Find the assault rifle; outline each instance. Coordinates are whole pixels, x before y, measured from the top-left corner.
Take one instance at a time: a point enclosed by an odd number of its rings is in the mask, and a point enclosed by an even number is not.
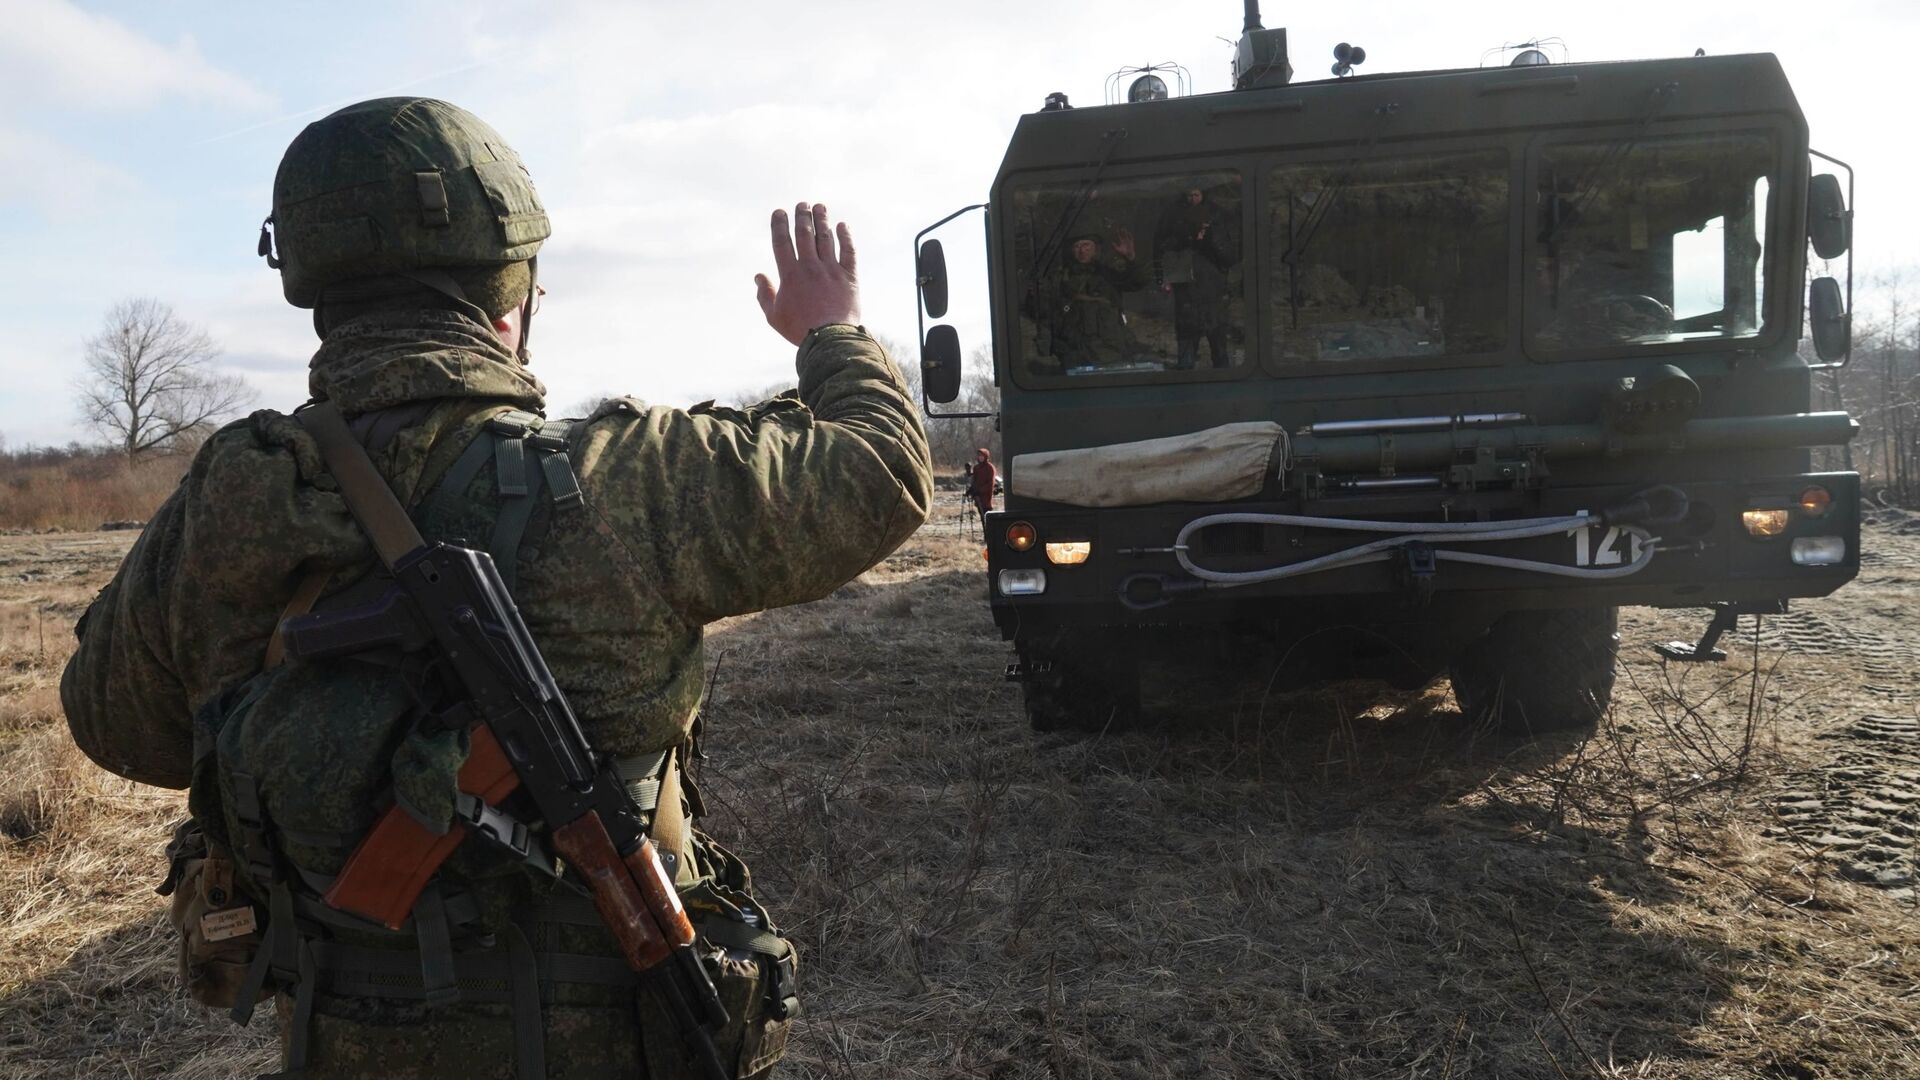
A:
[[[444,836],[432,833],[397,806],[391,808],[360,843],[324,898],[328,904],[397,929],[404,923],[429,878],[470,832],[526,855],[528,831],[496,807],[518,789],[531,804],[556,854],[583,879],[602,918],[630,966],[665,1005],[702,1071],[713,1080],[728,1078],[707,1029],[724,1027],[729,1017],[694,948],[695,932],[655,847],[641,826],[641,812],[609,761],[594,752],[548,669],[489,554],[448,543],[425,543],[332,406],[322,405],[297,414],[317,440],[356,517],[374,540],[396,583],[382,598],[361,608],[296,616],[282,626],[289,655],[307,659],[347,655],[388,646],[411,652],[431,650],[464,697],[440,715],[443,724],[471,729],[471,750],[459,776],[460,817]]]

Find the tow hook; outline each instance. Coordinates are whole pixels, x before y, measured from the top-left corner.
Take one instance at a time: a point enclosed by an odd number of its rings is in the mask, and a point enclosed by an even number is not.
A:
[[[1117,590],[1119,602],[1131,611],[1146,611],[1166,606],[1178,595],[1200,591],[1207,587],[1205,582],[1191,579],[1176,579],[1162,573],[1135,573],[1121,580]]]
[[[1437,571],[1437,559],[1432,544],[1420,541],[1412,541],[1400,547],[1404,554],[1403,575],[1405,583],[1420,605],[1425,606],[1431,602]]]

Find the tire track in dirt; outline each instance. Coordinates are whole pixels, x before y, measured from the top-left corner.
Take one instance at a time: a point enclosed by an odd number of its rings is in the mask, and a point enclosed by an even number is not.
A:
[[[1775,798],[1774,808],[1788,832],[1823,849],[1849,878],[1912,895],[1920,872],[1920,727],[1920,720],[1869,715],[1828,737],[1837,744],[1833,759],[1827,765],[1789,777],[1787,791]]]
[[[1854,662],[1860,680],[1835,707],[1856,717],[1819,736],[1832,755],[1818,766],[1789,775],[1771,804],[1780,822],[1773,835],[1789,835],[1824,852],[1848,878],[1888,889],[1905,898],[1913,898],[1920,883],[1920,645],[1910,631],[1911,609],[1904,596],[1920,585],[1920,515],[1880,510],[1863,528],[1862,577],[1831,598],[1808,602],[1791,613],[1766,619],[1759,634],[1763,646]]]

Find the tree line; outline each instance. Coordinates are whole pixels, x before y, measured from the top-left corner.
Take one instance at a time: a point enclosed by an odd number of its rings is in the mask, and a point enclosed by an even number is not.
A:
[[[1848,410],[1860,424],[1860,433],[1850,445],[1827,457],[1826,467],[1859,471],[1864,495],[1874,503],[1912,507],[1920,504],[1920,282],[1897,272],[1870,280],[1860,292],[1862,313],[1855,317],[1852,357],[1846,366],[1816,370],[1816,407]]]

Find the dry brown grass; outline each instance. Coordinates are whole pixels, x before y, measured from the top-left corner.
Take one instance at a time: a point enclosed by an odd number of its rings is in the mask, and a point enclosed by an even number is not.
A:
[[[1480,736],[1456,712],[1444,684],[1400,695],[1350,683],[1309,693],[1263,695],[1261,671],[1211,679],[1212,692],[1161,700],[1159,728],[1087,739],[1035,738],[1018,717],[1018,689],[997,678],[1006,653],[985,614],[978,552],[949,527],[930,531],[826,601],[717,626],[710,659],[718,668],[699,777],[710,808],[707,827],[747,857],[769,902],[803,947],[806,1007],[785,1075],[817,1077],[1176,1078],[1920,1077],[1920,927],[1912,901],[1844,879],[1825,846],[1779,825],[1769,793],[1814,766],[1857,711],[1858,657],[1750,649],[1723,668],[1664,669],[1636,646],[1627,656],[1616,712],[1595,736],[1522,743]],[[61,657],[34,654],[33,608],[57,612],[62,653],[75,599],[103,579],[121,537],[78,553],[47,541],[33,565],[93,567],[58,593],[24,594],[0,547],[0,748],[0,809],[32,825],[0,837],[0,1075],[221,1077],[264,1068],[265,1020],[246,1033],[174,997],[159,900],[150,893],[176,797],[105,777],[66,747],[46,696]],[[1624,628],[1630,644],[1687,634],[1696,617],[1633,612]]]
[[[90,764],[66,736],[59,709],[57,679],[72,646],[72,625],[87,601],[112,572],[133,533],[0,538],[0,1074],[10,1077],[145,1076],[169,1069],[168,1075],[210,1078],[236,1075],[243,1059],[263,1068],[270,1058],[235,1050],[260,1044],[264,1030],[248,1035],[212,1023],[201,1009],[178,995],[163,901],[154,895],[168,823],[184,811],[183,797],[118,779]]]
[[[145,521],[174,489],[190,461],[188,454],[155,454],[130,465],[117,456],[84,457],[51,464],[24,465],[10,460],[0,461],[0,530],[93,530],[108,522]]]

